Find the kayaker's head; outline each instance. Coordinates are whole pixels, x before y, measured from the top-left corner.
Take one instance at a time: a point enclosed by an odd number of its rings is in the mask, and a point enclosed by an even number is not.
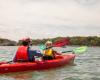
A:
[[[53,43],[52,45],[52,41],[47,41],[45,44],[46,47],[48,48],[52,47]]]
[[[26,46],[30,45],[31,41],[32,42],[30,38],[28,37],[26,38],[21,39],[22,43],[22,45]]]

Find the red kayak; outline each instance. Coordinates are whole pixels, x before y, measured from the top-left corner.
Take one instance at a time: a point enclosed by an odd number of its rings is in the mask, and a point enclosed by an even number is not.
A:
[[[75,57],[75,54],[66,54],[68,55],[64,55],[56,56],[56,59],[52,60],[41,61],[29,62],[18,62],[14,63],[0,62],[0,74],[14,72],[18,72],[32,70],[40,70],[54,68],[66,65],[67,64],[69,64],[73,62]]]

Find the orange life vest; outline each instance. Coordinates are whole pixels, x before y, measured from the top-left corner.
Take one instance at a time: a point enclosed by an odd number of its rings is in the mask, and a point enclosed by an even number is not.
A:
[[[15,58],[16,58],[16,61],[22,60],[23,61],[28,61],[28,46],[20,46],[17,51]]]

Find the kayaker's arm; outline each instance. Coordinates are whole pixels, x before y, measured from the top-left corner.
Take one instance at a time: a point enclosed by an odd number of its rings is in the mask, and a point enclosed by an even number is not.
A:
[[[53,54],[56,55],[61,55],[61,53],[57,53],[59,52],[53,50]]]
[[[40,57],[44,55],[38,50],[29,50],[29,55],[32,56],[36,56]]]

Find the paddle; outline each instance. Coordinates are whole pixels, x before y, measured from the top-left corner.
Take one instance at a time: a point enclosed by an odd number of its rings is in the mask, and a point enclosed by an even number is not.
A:
[[[69,45],[70,41],[69,39],[65,38],[60,40],[59,40],[53,43],[52,46],[53,47],[63,47],[67,45]],[[42,50],[47,49],[45,45],[44,44],[40,44],[39,46],[40,50]]]
[[[70,40],[68,38],[64,38],[64,39],[59,40],[53,43],[53,46],[56,47],[62,47],[70,44]]]
[[[13,62],[14,61],[8,61],[6,62],[0,62],[0,65],[9,63],[9,64]]]
[[[70,51],[63,51],[62,53],[72,52],[77,54],[81,54],[85,52],[87,50],[87,46],[82,46],[77,48],[76,48]]]
[[[39,47],[40,50],[42,50],[46,49],[46,46],[44,44],[40,44]]]

